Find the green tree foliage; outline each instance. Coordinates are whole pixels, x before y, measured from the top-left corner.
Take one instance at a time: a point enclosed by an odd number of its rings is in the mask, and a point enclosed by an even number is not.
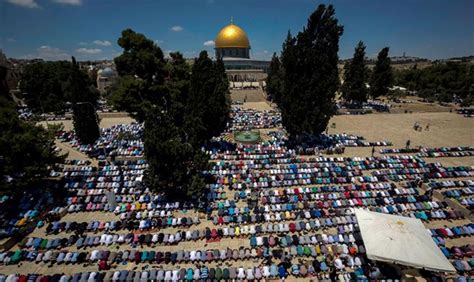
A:
[[[99,120],[96,111],[92,104],[86,103],[78,103],[73,106],[73,122],[74,128],[76,135],[82,144],[92,144],[100,137]]]
[[[123,48],[123,53],[114,59],[119,76],[135,76],[148,82],[153,82],[159,84],[163,82],[164,76],[164,66],[165,62],[162,50],[151,40],[147,38],[141,33],[137,33],[130,29],[122,30],[122,35],[118,40],[118,45]]]
[[[122,54],[114,59],[117,71],[120,77],[111,90],[111,102],[117,109],[127,111],[136,119],[141,122],[145,121],[146,113],[151,107],[158,105],[164,105],[166,101],[167,90],[164,85],[165,73],[165,62],[162,50],[151,40],[147,38],[141,33],[137,33],[130,29],[122,30],[122,36],[118,39],[118,43],[124,50]]]
[[[199,56],[195,61],[192,68],[192,72],[190,80],[191,86],[186,108],[187,130],[190,136],[190,139],[194,146],[199,146],[212,137],[218,135],[225,129],[229,117],[230,107],[230,100],[228,86],[228,82],[223,63],[219,58],[215,63],[209,58],[206,51],[202,51]]]
[[[202,53],[192,68],[187,64],[181,53],[171,53],[169,61],[165,62],[161,49],[143,35],[126,29],[118,41],[124,52],[115,61],[120,78],[111,90],[111,100],[117,109],[127,111],[144,124],[144,136],[145,156],[148,166],[145,176],[146,183],[153,189],[175,197],[185,197],[197,200],[204,196],[205,188],[205,179],[201,172],[208,169],[208,156],[201,151],[201,145],[209,138],[218,134],[225,128],[230,108],[230,103],[227,78],[222,61],[213,62],[207,57],[207,53]]]
[[[392,85],[393,81],[393,75],[391,65],[391,61],[388,55],[389,51],[389,47],[385,47],[379,52],[375,66],[371,75],[370,82],[370,90],[369,95],[374,98],[387,95],[389,89]]]
[[[212,137],[217,136],[224,131],[230,118],[231,102],[229,87],[229,83],[224,64],[223,60],[220,58],[216,58],[218,59],[214,62],[213,71],[213,80],[215,80],[215,85],[214,90],[212,94],[209,98],[209,105],[208,103],[209,110],[209,114],[212,118],[208,119],[209,123],[206,122],[206,126],[208,130],[207,137]]]
[[[88,102],[96,105],[99,94],[94,86],[94,82],[89,75],[80,69],[74,60],[72,63],[67,61],[49,62],[41,62],[30,64],[25,66],[20,85],[24,100],[30,109],[36,113],[51,112],[60,113],[65,111],[68,107],[69,103],[74,104],[78,102]]]
[[[73,56],[71,66],[70,74],[64,86],[65,97],[72,103],[73,115],[73,122],[75,133],[82,144],[92,144],[100,137],[98,118],[96,111],[97,102],[99,95],[97,89],[93,87],[93,82],[87,74],[80,69]]]
[[[310,16],[306,26],[295,38],[289,33],[283,45],[283,50],[281,56],[281,62],[283,70],[282,90],[278,105],[281,110],[283,123],[292,138],[307,134],[318,134],[324,131],[330,119],[335,113],[335,94],[339,86],[338,70],[337,65],[338,61],[339,39],[343,32],[343,27],[338,24],[333,6],[320,5]]]
[[[21,194],[26,188],[34,188],[34,184],[38,183],[42,178],[48,175],[49,169],[59,162],[63,161],[65,156],[60,156],[56,154],[53,147],[54,138],[53,133],[31,123],[19,120],[14,103],[8,98],[6,92],[9,88],[2,88],[0,98],[0,193],[6,193],[16,195]],[[0,76],[0,85],[4,82],[6,72]]]
[[[126,111],[134,118],[140,122],[143,122],[145,118],[145,108],[147,104],[147,100],[145,98],[147,90],[145,82],[142,80],[136,79],[135,77],[127,75],[118,78],[115,84],[112,85],[110,90],[111,90],[109,101],[115,108],[119,110]]]
[[[429,99],[448,102],[453,100],[454,95],[466,101],[470,101],[474,95],[474,65],[468,63],[456,62],[449,62],[445,63],[438,63],[422,69],[418,68],[399,70],[395,72],[395,81],[396,85],[406,87],[409,91],[418,91],[418,96]]]
[[[145,123],[145,132],[144,136],[145,154],[147,161],[149,167],[146,172],[145,177],[147,185],[156,190],[161,191],[174,198],[186,198],[198,200],[204,195],[205,189],[205,184],[204,179],[201,175],[201,171],[208,169],[208,156],[200,150],[193,147],[190,143],[185,141],[186,137],[186,133],[183,127],[177,127],[172,117],[166,112],[157,108],[152,108],[148,114]]]
[[[9,94],[8,84],[5,78],[7,74],[8,70],[7,66],[4,66],[0,65],[0,98],[4,98],[10,101],[11,97]],[[6,58],[2,52],[0,50],[0,59],[2,59],[2,55],[6,61]]]
[[[191,67],[185,60],[183,56],[180,52],[173,52],[169,54],[171,59],[166,66],[165,65],[168,78],[165,83],[166,93],[165,99],[167,112],[173,117],[176,126],[184,128],[186,112],[186,105],[189,93],[190,85]]]
[[[266,80],[266,90],[267,92],[270,96],[271,100],[278,104],[280,100],[282,88],[282,69],[280,60],[276,54],[277,53],[274,53],[271,60],[268,73],[268,76]]]
[[[361,40],[356,47],[352,60],[347,62],[344,67],[344,82],[341,88],[343,98],[348,101],[359,102],[359,103],[367,101],[367,93],[368,93],[366,85],[367,79],[367,69],[365,61],[365,46]]]
[[[35,113],[50,112],[63,112],[66,108],[67,99],[64,94],[64,82],[67,81],[70,75],[71,67],[71,62],[60,61],[58,62],[41,62],[30,64],[25,66],[20,84],[20,90],[25,94],[23,98],[30,109]]]

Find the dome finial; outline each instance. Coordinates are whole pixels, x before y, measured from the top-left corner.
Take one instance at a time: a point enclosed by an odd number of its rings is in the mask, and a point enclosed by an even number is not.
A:
[[[233,23],[233,16],[231,16],[230,24],[232,25]]]

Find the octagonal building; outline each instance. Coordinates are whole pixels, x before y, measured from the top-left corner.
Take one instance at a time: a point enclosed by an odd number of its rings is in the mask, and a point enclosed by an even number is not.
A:
[[[245,31],[231,21],[231,23],[220,30],[215,39],[215,57],[222,59],[230,82],[264,82],[267,75],[270,62],[263,60],[256,60],[251,58],[250,50],[251,48],[250,41]]]
[[[232,23],[221,29],[217,36],[215,40],[215,46],[216,58],[220,57],[221,58],[231,57],[236,58],[243,58],[250,59],[250,43],[245,31],[238,26]]]

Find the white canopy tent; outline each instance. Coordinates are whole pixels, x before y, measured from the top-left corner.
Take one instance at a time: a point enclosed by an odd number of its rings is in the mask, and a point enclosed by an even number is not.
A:
[[[435,244],[429,232],[419,219],[380,213],[373,212],[361,209],[356,209],[355,212],[366,250],[367,257],[373,260],[399,264],[439,272],[455,272],[454,267]]]

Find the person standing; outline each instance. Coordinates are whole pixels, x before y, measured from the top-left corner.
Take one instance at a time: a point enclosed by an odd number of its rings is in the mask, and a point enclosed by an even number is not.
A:
[[[373,146],[372,149],[371,156],[374,157],[375,150],[375,146]]]
[[[430,186],[428,186],[427,190],[426,188],[425,196],[429,197],[430,201],[432,199],[433,193],[433,188]]]

